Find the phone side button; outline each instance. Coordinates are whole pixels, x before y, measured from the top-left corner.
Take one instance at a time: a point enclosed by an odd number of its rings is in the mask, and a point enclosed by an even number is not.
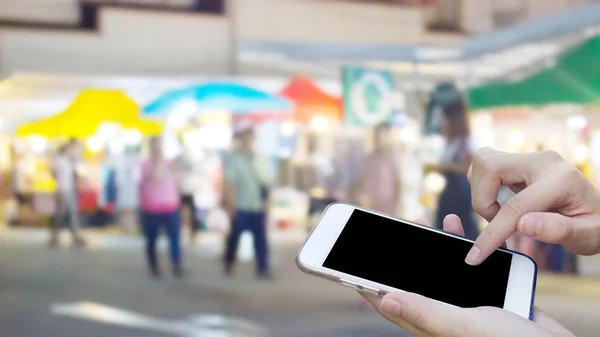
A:
[[[340,279],[338,282],[342,285],[362,292],[369,293],[375,295],[380,295],[380,291],[377,289],[355,283],[344,279]]]
[[[358,290],[359,289],[359,285],[353,282],[348,281],[344,279],[341,279],[337,282],[339,283],[343,286],[355,289],[356,290]]]
[[[366,286],[360,285],[358,285],[358,289],[359,291],[375,295],[379,296],[380,295],[380,291],[377,289]]]

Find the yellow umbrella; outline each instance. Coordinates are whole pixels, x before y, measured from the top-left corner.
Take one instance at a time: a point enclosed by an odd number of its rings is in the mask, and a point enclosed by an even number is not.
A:
[[[138,114],[140,109],[138,105],[128,96],[122,90],[110,89],[95,89],[85,89],[81,91],[70,105],[61,113],[71,117],[76,116],[88,118],[99,118],[111,116],[115,118],[138,118]]]
[[[39,135],[49,138],[54,138],[61,136],[79,138],[86,138],[96,133],[99,126],[103,123],[108,122],[120,124],[123,128],[136,129],[144,135],[159,135],[162,131],[162,124],[155,121],[140,119],[138,115],[139,106],[121,90],[86,89],[81,92],[66,110],[54,116],[36,122],[23,125],[17,129],[17,136],[22,137],[33,135]]]
[[[65,119],[62,114],[58,114],[49,118],[42,119],[38,121],[27,123],[22,125],[17,128],[16,133],[18,137],[25,137],[29,136],[36,135],[42,136],[48,138],[55,138],[60,136],[61,126]]]
[[[88,119],[77,116],[68,118],[61,122],[60,131],[60,135],[73,138],[82,139],[87,138],[97,133],[100,126],[105,123],[114,123],[118,124],[125,129],[136,129],[144,136],[159,135],[162,131],[162,126],[159,122],[139,119],[126,119],[110,118],[96,119],[90,118]]]

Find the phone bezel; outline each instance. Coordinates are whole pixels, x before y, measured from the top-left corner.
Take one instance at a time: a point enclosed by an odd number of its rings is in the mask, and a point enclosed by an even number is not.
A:
[[[359,207],[343,203],[333,203],[326,208],[321,217],[298,252],[296,262],[300,269],[305,272],[337,282],[343,280],[378,290],[380,297],[389,292],[403,291],[399,289],[327,268],[322,266],[325,260],[354,210],[357,209],[400,222],[444,235],[467,241],[472,243],[474,241],[434,228],[420,225],[409,221],[397,219],[387,215]],[[498,249],[512,254],[511,266],[505,300],[504,309],[526,318],[532,319],[537,272],[537,265],[530,257],[515,251],[504,249]]]

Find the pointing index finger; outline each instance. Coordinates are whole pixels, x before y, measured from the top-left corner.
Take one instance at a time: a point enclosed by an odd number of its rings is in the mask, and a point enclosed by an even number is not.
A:
[[[517,231],[517,225],[520,218],[527,213],[538,211],[544,211],[552,207],[558,192],[556,186],[549,186],[549,182],[538,182],[528,187],[516,195],[505,204],[503,205],[498,213],[478,237],[465,260],[469,265],[477,265],[482,262],[508,239],[512,235]]]

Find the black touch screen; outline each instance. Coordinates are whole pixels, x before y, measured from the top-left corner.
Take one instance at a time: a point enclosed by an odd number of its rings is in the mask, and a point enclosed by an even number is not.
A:
[[[495,306],[503,308],[512,258],[511,253],[496,251],[479,266],[469,266],[464,261],[472,243],[418,227],[355,209],[349,220],[322,266],[335,270],[403,290],[420,294],[434,299],[461,307]]]

